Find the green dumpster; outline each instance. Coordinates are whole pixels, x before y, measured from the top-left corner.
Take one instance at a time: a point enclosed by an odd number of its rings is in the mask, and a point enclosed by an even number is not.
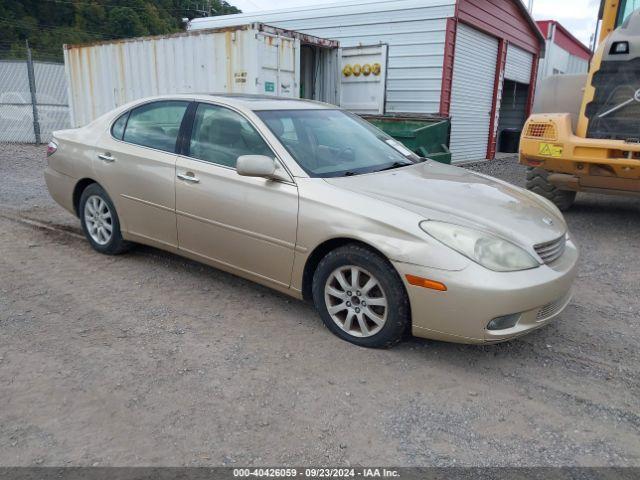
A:
[[[443,163],[451,164],[451,154],[448,147],[449,141],[450,122],[447,118],[418,116],[401,116],[385,115],[381,116],[363,115],[363,118],[379,128],[417,154]]]

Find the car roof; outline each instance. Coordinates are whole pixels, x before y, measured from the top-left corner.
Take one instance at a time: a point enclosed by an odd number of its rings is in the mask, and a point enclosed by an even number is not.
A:
[[[337,109],[337,106],[320,102],[309,100],[261,95],[241,94],[211,93],[202,93],[198,94],[188,94],[160,95],[156,97],[144,99],[147,101],[154,99],[187,99],[199,101],[212,101],[253,111],[274,110],[299,110],[322,109]]]
[[[243,104],[244,107],[253,110],[274,110],[297,109],[316,109],[337,108],[336,106],[310,100],[288,98],[264,95],[238,94],[209,94],[208,98],[216,99],[230,103]]]

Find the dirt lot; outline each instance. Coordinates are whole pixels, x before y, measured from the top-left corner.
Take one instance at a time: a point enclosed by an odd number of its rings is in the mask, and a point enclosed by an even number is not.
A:
[[[44,148],[1,145],[0,153],[0,465],[359,465],[524,465],[640,466],[640,200],[583,195],[567,218],[583,254],[574,302],[557,322],[520,340],[484,348],[410,339],[390,351],[365,350],[341,341],[328,332],[310,306],[235,277],[158,250],[141,247],[122,257],[106,257],[93,252],[80,236],[79,221],[51,202],[43,182]],[[472,167],[520,184],[524,171],[511,159]]]

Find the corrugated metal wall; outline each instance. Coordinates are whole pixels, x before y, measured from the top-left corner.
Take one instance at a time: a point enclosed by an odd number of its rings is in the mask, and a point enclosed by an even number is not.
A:
[[[580,74],[588,72],[589,61],[580,57],[573,55],[552,41],[550,40],[546,42],[546,52],[545,57],[541,59],[538,78],[541,79],[554,74],[554,72],[564,74]]]
[[[440,104],[446,20],[454,15],[455,0],[385,0],[383,1],[357,2],[277,11],[232,15],[192,20],[191,29],[214,28],[256,22],[260,22],[321,37],[339,40],[341,45],[345,47],[370,44],[385,43],[389,45],[386,110],[392,112],[438,113]]]
[[[283,37],[276,41],[269,34],[251,29],[245,25],[242,29],[214,32],[206,31],[175,34],[162,37],[144,37],[80,46],[66,46],[64,51],[66,72],[70,83],[72,119],[73,126],[80,126],[121,105],[144,97],[166,94],[219,92],[295,96],[294,86],[298,65],[296,54],[300,42],[296,39]]]
[[[227,62],[226,42],[222,33],[222,43],[219,35],[198,35],[160,39],[139,39],[65,49],[65,62],[72,92],[71,105],[73,113],[72,123],[76,126],[84,125],[102,114],[128,102],[148,96],[169,93],[187,93],[225,91],[229,78],[215,72],[226,72]]]
[[[451,115],[451,133],[450,146],[454,162],[474,161],[486,158],[488,146],[490,122],[494,96],[494,89],[498,52],[498,40],[464,24],[459,24],[455,52],[452,86]]]

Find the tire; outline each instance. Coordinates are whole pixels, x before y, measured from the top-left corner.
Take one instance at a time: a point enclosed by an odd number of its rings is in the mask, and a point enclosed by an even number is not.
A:
[[[91,245],[98,252],[109,255],[115,255],[120,254],[128,250],[132,245],[123,239],[121,233],[119,219],[115,208],[110,198],[103,188],[97,184],[93,183],[86,187],[82,193],[79,205],[79,214],[84,234]]]
[[[527,177],[526,188],[531,191],[553,202],[561,211],[566,211],[572,206],[576,198],[577,192],[568,190],[562,190],[552,184],[548,181],[549,171],[539,168],[528,167],[527,172]]]
[[[336,249],[328,253],[320,262],[314,273],[312,287],[314,303],[326,327],[333,333],[344,340],[363,347],[376,348],[388,348],[399,342],[411,324],[410,304],[403,283],[393,266],[383,257],[363,246],[351,244]],[[358,274],[354,284],[354,275],[353,271]]]

